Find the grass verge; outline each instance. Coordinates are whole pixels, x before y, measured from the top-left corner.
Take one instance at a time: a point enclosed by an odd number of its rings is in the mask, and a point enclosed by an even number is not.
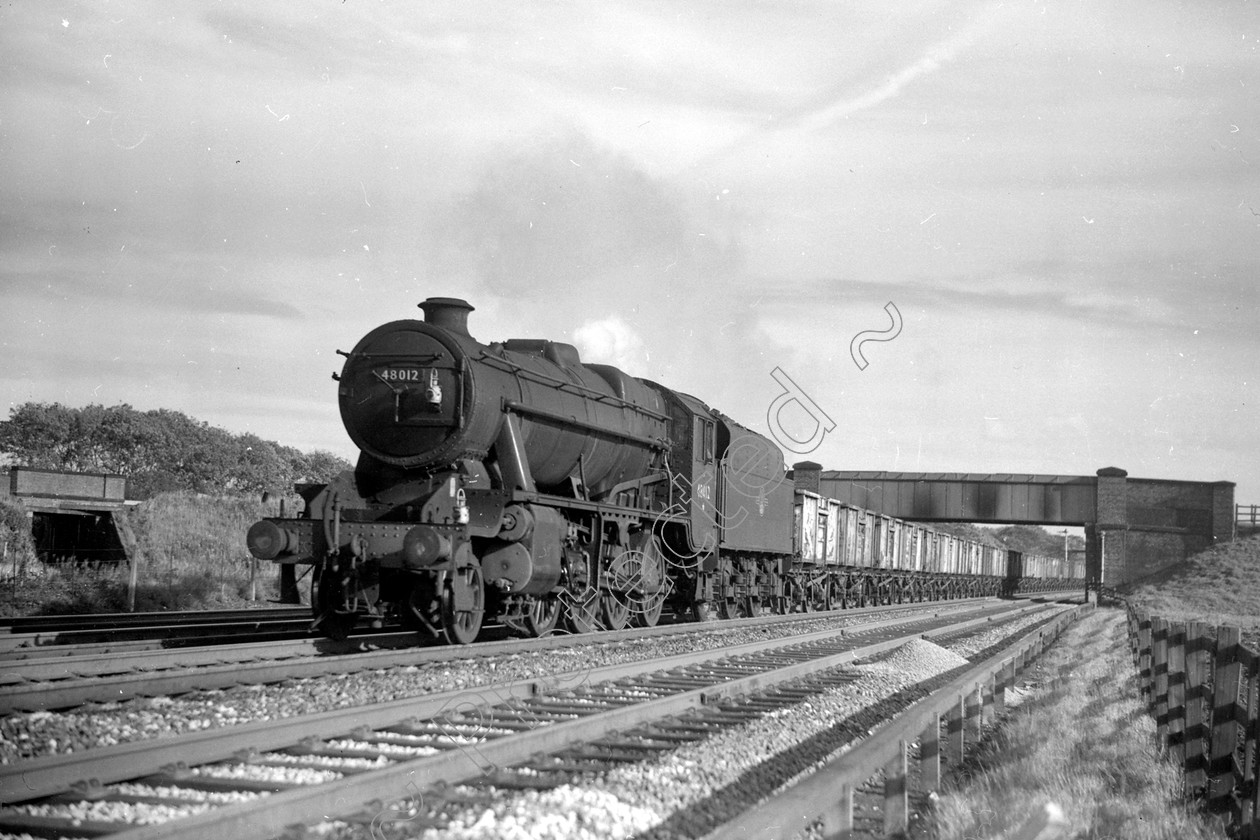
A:
[[[1219,544],[1191,557],[1185,562],[1133,582],[1121,589],[1134,605],[1171,620],[1194,620],[1216,625],[1230,625],[1242,628],[1245,641],[1254,648],[1260,643],[1260,535]]]
[[[1049,802],[1060,806],[1070,828],[1064,836],[1093,840],[1217,840],[1226,836],[1220,825],[1204,818],[1182,799],[1183,780],[1180,770],[1164,759],[1155,745],[1154,723],[1139,699],[1136,671],[1129,656],[1124,616],[1120,610],[1101,609],[1076,622],[1038,661],[1026,679],[1033,691],[989,733],[945,787],[916,836],[944,840],[983,840],[1013,836]]]

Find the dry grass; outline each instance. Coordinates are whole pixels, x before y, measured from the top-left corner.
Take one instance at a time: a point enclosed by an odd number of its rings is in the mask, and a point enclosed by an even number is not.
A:
[[[255,500],[232,497],[212,497],[183,491],[161,494],[129,511],[125,517],[135,535],[138,561],[136,610],[148,611],[246,607],[254,603],[260,605],[278,597],[277,572],[273,564],[258,562],[255,589],[256,601],[251,602],[250,569],[252,559],[245,546],[245,535],[251,523],[276,511]],[[7,569],[0,569],[0,615],[71,614],[127,611],[128,601],[128,570],[126,564],[89,566],[33,561],[16,577]]]
[[[924,836],[946,840],[982,840],[1011,836],[1049,801],[1061,807],[1071,828],[1066,837],[1099,840],[1178,840],[1225,837],[1223,830],[1188,807],[1181,798],[1183,784],[1180,770],[1164,759],[1155,746],[1154,724],[1139,699],[1136,673],[1128,652],[1124,613],[1107,609],[1091,614],[1069,629],[1035,666],[1032,680],[1041,683],[1037,692],[1008,715],[968,759],[957,778],[941,794]]]
[[[1217,625],[1231,625],[1243,628],[1244,637],[1253,648],[1260,642],[1260,535],[1217,545],[1192,557],[1184,563],[1129,584],[1121,590],[1135,605],[1171,620],[1195,620]]]

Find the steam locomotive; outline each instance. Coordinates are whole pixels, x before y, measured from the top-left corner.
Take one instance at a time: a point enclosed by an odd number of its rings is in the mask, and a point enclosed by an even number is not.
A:
[[[356,466],[325,485],[299,485],[305,508],[297,518],[267,518],[250,527],[246,542],[253,556],[281,564],[283,591],[295,600],[299,566],[309,573],[315,624],[325,635],[341,638],[357,625],[394,619],[454,643],[472,643],[489,619],[523,635],[544,635],[561,624],[571,632],[655,625],[666,608],[700,620],[773,611],[805,611],[903,600],[997,593],[1033,580],[1052,581],[1069,573],[1046,558],[1025,557],[836,502],[797,486],[776,445],[694,397],[606,365],[583,363],[572,345],[529,338],[482,344],[468,332],[469,303],[439,296],[420,304],[425,320],[398,320],[373,329],[349,352],[337,382],[342,424],[361,453]],[[795,472],[805,475],[819,466],[804,461]]]

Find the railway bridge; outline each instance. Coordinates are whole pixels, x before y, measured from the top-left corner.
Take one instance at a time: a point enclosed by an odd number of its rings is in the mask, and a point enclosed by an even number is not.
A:
[[[1233,539],[1235,531],[1234,482],[1206,482],[1135,478],[1116,466],[1099,469],[1094,476],[1009,474],[919,473],[863,471],[823,471],[819,464],[807,461],[794,465],[797,486],[809,489],[814,482],[820,494],[906,520],[1084,527],[1086,538],[1086,579],[1114,587],[1172,565],[1215,543]]]

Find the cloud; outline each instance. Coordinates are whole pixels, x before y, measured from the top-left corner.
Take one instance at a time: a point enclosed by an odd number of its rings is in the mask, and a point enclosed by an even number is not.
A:
[[[102,248],[51,247],[42,261],[30,251],[6,254],[10,267],[5,276],[5,296],[33,307],[61,305],[63,318],[78,313],[97,318],[103,310],[117,309],[171,317],[186,316],[202,318],[211,315],[254,316],[290,320],[300,318],[303,310],[267,285],[266,267],[250,266],[248,275],[233,273],[207,255],[193,253],[155,252],[144,243],[137,247]],[[0,316],[0,324],[24,319],[16,308]]]
[[[611,364],[633,375],[640,372],[649,358],[645,343],[636,331],[618,316],[613,315],[603,319],[588,321],[573,331],[573,339],[584,362],[593,363]]]
[[[664,269],[684,247],[684,213],[678,200],[625,158],[605,151],[581,134],[571,133],[489,165],[474,188],[455,198],[436,226],[435,237],[449,263],[476,277],[495,294],[536,296],[552,291],[571,290],[577,282],[587,289],[620,285],[634,268]]]
[[[836,53],[830,81],[813,87],[813,94],[801,98],[774,113],[759,116],[752,128],[702,158],[704,164],[715,164],[736,154],[746,154],[750,148],[761,149],[764,144],[787,145],[774,154],[788,157],[799,143],[806,142],[803,136],[821,132],[841,120],[894,99],[913,83],[935,73],[978,43],[1000,15],[1003,3],[988,6],[967,18],[954,22],[934,17],[900,20],[894,16],[893,23],[875,27],[868,33],[872,40],[849,54]],[[865,66],[857,77],[845,76],[844,68],[863,65],[878,66],[889,60],[897,60],[900,65],[875,84]],[[913,42],[924,32],[946,28],[956,34],[922,47],[919,56],[906,63],[908,55],[917,47]]]
[[[1210,272],[1197,267],[1208,264],[1207,256],[1187,250],[1167,253],[1157,260],[1145,255],[1109,254],[1105,259],[1063,258],[1021,259],[976,269],[972,274],[956,273],[875,281],[846,276],[803,280],[767,276],[762,280],[767,300],[778,308],[790,308],[807,299],[819,306],[852,309],[855,304],[882,306],[885,301],[936,312],[969,312],[979,316],[1009,316],[1034,312],[1040,319],[1057,318],[1114,332],[1122,329],[1182,333],[1191,329],[1228,329],[1250,339],[1244,330],[1254,313],[1235,303],[1245,295],[1260,265],[1254,261],[1215,264]]]
[[[975,43],[989,29],[999,5],[964,27],[960,33],[933,45],[917,59],[894,73],[881,84],[858,95],[846,92],[833,100],[792,115],[775,125],[779,130],[798,127],[808,131],[823,128],[838,120],[880,104],[897,96],[912,82],[937,71]]]

